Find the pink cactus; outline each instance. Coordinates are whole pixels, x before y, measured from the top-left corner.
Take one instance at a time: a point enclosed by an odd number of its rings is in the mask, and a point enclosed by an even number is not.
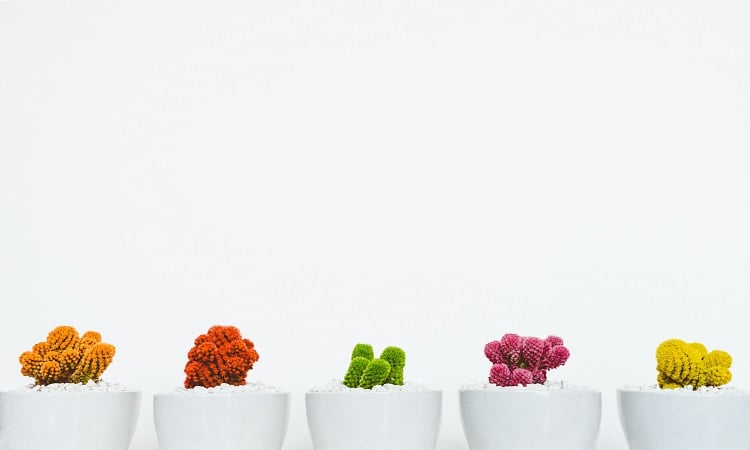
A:
[[[494,364],[490,371],[489,381],[494,384],[500,386],[507,386],[511,384],[511,371],[506,364]]]
[[[498,341],[493,341],[486,344],[484,351],[486,356],[493,364],[490,371],[489,382],[499,386],[510,386],[534,384],[543,384],[547,378],[547,371],[563,365],[569,357],[569,351],[563,344],[563,340],[556,336],[549,336],[544,340],[534,337],[522,337],[515,334],[506,334]]]

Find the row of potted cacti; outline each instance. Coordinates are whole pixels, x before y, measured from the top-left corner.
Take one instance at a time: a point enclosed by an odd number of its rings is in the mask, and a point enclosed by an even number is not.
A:
[[[141,393],[99,381],[115,355],[115,347],[102,341],[100,333],[90,331],[80,335],[73,327],[61,326],[51,331],[47,338],[19,356],[22,374],[35,378],[34,386],[21,390],[0,392],[0,450],[36,450],[49,447],[61,450],[127,450],[140,410]],[[544,339],[507,334],[485,345],[484,352],[491,364],[487,384],[459,389],[462,426],[471,450],[535,449],[594,450],[601,416],[601,392],[588,388],[573,388],[549,382],[547,372],[566,363],[570,355],[561,338],[552,335]],[[255,345],[232,326],[215,326],[196,338],[185,366],[184,388],[153,396],[154,419],[160,450],[280,450],[288,425],[290,394],[276,389],[263,389],[246,382],[247,375],[259,358]],[[617,390],[620,419],[631,450],[720,448],[724,450],[750,449],[750,432],[745,430],[750,414],[750,397],[739,390],[716,388],[731,381],[731,355],[720,350],[708,351],[704,345],[670,338],[656,348],[657,389],[625,388]],[[404,386],[405,351],[397,347],[385,347],[377,359],[372,345],[357,343],[352,352],[348,368],[341,382],[306,393],[306,412],[314,450],[434,450],[440,424],[442,391]]]
[[[89,330],[81,336],[72,326],[61,326],[51,330],[46,339],[20,355],[21,374],[35,378],[35,385],[47,385],[59,383],[85,383],[98,380],[112,361],[115,353],[115,346],[102,342],[101,333]],[[188,361],[185,367],[185,388],[212,387],[223,384],[244,385],[248,373],[260,357],[253,342],[243,336],[235,326],[212,326],[207,333],[197,337],[188,353]],[[571,354],[560,337],[552,336],[542,339],[535,337],[525,337],[508,333],[499,340],[487,343],[484,348],[485,355],[492,364],[488,380],[498,386],[513,386],[545,383],[548,370],[563,366]],[[660,343],[656,351],[658,385],[662,388],[721,386],[731,381],[731,356],[726,352],[719,350],[708,351],[702,343],[688,343],[675,338]],[[359,343],[353,348],[349,367],[343,379],[345,387],[370,389],[375,386],[384,384],[403,385],[406,356],[402,349],[392,346],[384,349],[379,358],[375,358],[372,345]]]

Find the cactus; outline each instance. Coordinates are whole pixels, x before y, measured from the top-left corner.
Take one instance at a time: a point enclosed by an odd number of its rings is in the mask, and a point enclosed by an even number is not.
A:
[[[401,349],[397,347],[388,347],[383,350],[380,358],[375,359],[372,345],[359,343],[355,346],[352,352],[352,358],[348,369],[343,381],[344,385],[351,388],[358,388],[371,389],[375,386],[385,384],[403,385],[403,371],[405,364],[405,352]]]
[[[362,377],[371,360],[361,356],[353,357],[348,370],[344,378],[343,383],[346,387],[354,388],[359,387]]]
[[[702,343],[688,343],[678,339],[670,339],[661,343],[656,349],[657,371],[657,381],[661,389],[673,389],[691,386],[694,390],[705,386],[721,386],[731,381],[732,375],[729,369],[732,363],[732,357],[726,352],[719,350],[708,351]]]
[[[353,361],[356,357],[362,357],[368,360],[374,359],[374,351],[372,346],[368,344],[360,343],[355,345],[354,349],[353,349],[351,357]]]
[[[69,326],[59,326],[49,333],[46,341],[35,344],[32,349],[21,354],[19,358],[22,367],[20,372],[24,375],[34,377],[36,385],[46,385],[54,383],[86,383],[91,380],[98,381],[103,373],[112,361],[116,350],[113,345],[101,342],[101,336],[98,332],[88,331],[80,338],[76,328]]]
[[[397,347],[390,346],[390,347],[385,348],[381,354],[380,359],[387,361],[390,366],[390,371],[386,383],[396,385],[403,385],[404,380],[403,373],[406,356],[404,351]]]
[[[565,347],[562,339],[556,336],[549,336],[544,340],[534,337],[524,337],[514,334],[505,334],[500,341],[492,341],[485,345],[484,354],[493,364],[490,370],[489,382],[499,386],[510,386],[534,384],[543,384],[547,378],[547,371],[563,365],[569,357],[569,350]]]
[[[386,361],[381,359],[374,359],[369,362],[361,378],[359,386],[364,389],[371,389],[375,386],[384,384],[388,378],[391,368],[390,364]]]
[[[246,384],[247,373],[253,368],[253,364],[260,358],[254,347],[254,343],[242,337],[240,331],[234,326],[217,326],[210,327],[207,333],[199,336],[194,340],[194,345],[188,353],[188,361],[185,367],[186,378],[184,384],[187,389],[199,386],[208,388],[218,386],[224,383],[237,386]]]

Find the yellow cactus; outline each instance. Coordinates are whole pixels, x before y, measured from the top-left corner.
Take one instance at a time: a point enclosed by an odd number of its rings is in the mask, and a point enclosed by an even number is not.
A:
[[[705,386],[719,386],[728,383],[731,379],[730,367],[732,362],[731,356],[726,352],[719,350],[708,352],[707,348],[701,343],[688,343],[678,339],[670,339],[661,343],[656,350],[657,370],[657,382],[662,389],[672,389],[690,386],[695,389]]]
[[[54,383],[85,383],[90,380],[98,381],[105,370],[112,361],[115,353],[115,347],[110,344],[101,342],[101,336],[98,332],[88,331],[81,338],[73,326],[60,326],[50,332],[45,342],[36,343],[32,349],[20,355],[21,371],[22,375],[34,377],[36,385],[46,385]]]

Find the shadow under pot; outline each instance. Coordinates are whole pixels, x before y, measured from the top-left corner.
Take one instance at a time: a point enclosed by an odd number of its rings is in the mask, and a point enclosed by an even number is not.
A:
[[[65,450],[127,450],[131,442],[140,411],[141,392],[135,391],[96,392],[94,391],[74,392],[9,391],[0,393],[0,442],[2,450],[40,450],[44,449]]]
[[[153,402],[154,422],[160,450],[280,450],[286,434],[289,420],[290,394],[286,392],[251,392],[207,393],[176,392],[172,393],[155,394]]]
[[[630,450],[663,450],[668,449],[691,450],[745,450],[750,448],[750,395],[741,391],[727,390],[718,390],[705,392],[677,389],[652,390],[630,389],[621,388],[617,390],[617,395],[619,418]]]
[[[321,450],[434,450],[438,437],[441,419],[442,393],[436,390],[431,391],[359,392],[310,392],[306,394],[306,408],[308,424],[314,449]]]
[[[459,390],[459,401],[463,430],[471,450],[595,450],[601,419],[601,392],[587,389],[565,389],[535,390],[510,387],[512,388],[472,389]]]

